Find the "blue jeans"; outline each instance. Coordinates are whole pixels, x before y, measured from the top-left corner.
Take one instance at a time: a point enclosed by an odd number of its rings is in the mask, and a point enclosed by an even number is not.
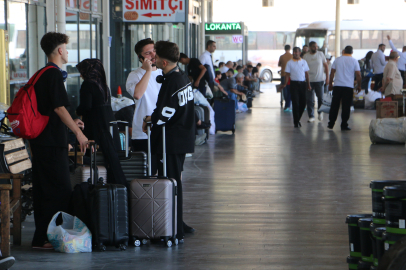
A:
[[[321,107],[323,99],[324,85],[324,81],[320,81],[322,82],[311,82],[312,91],[310,91],[306,90],[306,97],[307,109],[309,118],[315,117],[314,116],[314,108],[315,102],[314,98],[314,94],[315,92],[318,100],[318,104],[317,109]]]
[[[236,94],[231,92],[232,91],[227,90],[226,92],[228,93],[228,98],[235,101],[235,110],[239,109],[238,108],[238,103],[237,96]]]
[[[291,105],[291,98],[290,85],[287,85],[283,90],[283,96],[285,100],[285,109],[290,107]],[[285,76],[282,76],[281,79],[281,83],[284,84],[285,82]]]

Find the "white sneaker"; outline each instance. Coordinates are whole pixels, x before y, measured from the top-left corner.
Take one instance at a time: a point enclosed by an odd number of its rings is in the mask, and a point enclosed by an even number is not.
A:
[[[354,106],[351,106],[350,111],[354,111]]]
[[[313,117],[309,118],[308,122],[311,123],[312,123],[316,120],[314,119],[316,118]]]
[[[207,134],[205,133],[201,134],[203,135],[198,135],[196,136],[195,145],[198,146],[203,144],[206,143],[206,138]]]
[[[192,154],[190,153],[188,153],[184,156],[187,157],[192,157]]]
[[[323,112],[321,112],[318,116],[318,120],[321,121],[323,120]]]

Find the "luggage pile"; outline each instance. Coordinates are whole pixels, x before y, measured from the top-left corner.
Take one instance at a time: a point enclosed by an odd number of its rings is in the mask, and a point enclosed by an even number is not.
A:
[[[381,181],[377,181],[371,181],[370,186],[372,193],[372,214],[366,214],[348,215],[345,220],[348,225],[349,246],[350,254],[347,259],[349,269],[369,269],[373,270],[380,269],[388,269],[389,263],[392,263],[396,257],[401,256],[405,257],[406,253],[398,252],[405,249],[406,245],[406,228],[405,224],[406,216],[406,180],[387,180]],[[404,269],[402,268],[389,268],[392,269]],[[403,243],[399,243],[403,237]],[[404,247],[399,248],[400,244]]]
[[[105,167],[96,165],[103,160],[103,156],[95,151],[91,153],[90,166],[82,165],[75,170],[77,184],[74,189],[72,199],[72,214],[82,221],[91,230],[93,248],[104,252],[109,245],[125,251],[130,241],[136,246],[147,244],[148,240],[158,240],[164,242],[166,246],[170,247],[179,243],[176,237],[177,227],[177,189],[176,180],[166,177],[166,147],[164,138],[163,143],[163,150],[164,176],[151,176],[151,167],[148,165],[148,176],[145,175],[147,155],[143,152],[130,152],[126,149],[118,153],[127,180],[129,191],[125,185],[107,184],[107,171]],[[149,143],[148,152],[148,164],[151,164],[151,153],[150,138],[148,138]],[[96,143],[89,143],[93,150],[97,148]],[[163,135],[166,129],[163,125]]]

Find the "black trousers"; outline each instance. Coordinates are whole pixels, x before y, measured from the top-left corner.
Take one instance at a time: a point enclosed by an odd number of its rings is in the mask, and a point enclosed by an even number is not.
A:
[[[401,74],[402,80],[402,88],[405,83],[405,71],[403,70],[399,70]]]
[[[334,127],[334,125],[337,119],[340,106],[340,103],[342,103],[342,113],[341,117],[342,119],[341,128],[345,128],[348,127],[348,121],[350,117],[350,114],[351,104],[353,100],[353,88],[347,87],[343,87],[335,86],[333,89],[333,96],[330,110],[329,119],[329,127]]]
[[[146,139],[142,139],[140,140],[131,140],[132,146],[132,151],[141,151],[147,153],[148,153],[148,140]],[[157,155],[152,155],[151,158],[151,173],[152,175],[156,175],[158,169],[159,159]],[[149,163],[148,166],[150,166]]]
[[[72,189],[71,188],[68,153],[68,149],[61,147],[48,147],[31,144],[32,156],[33,201],[35,225],[36,227],[32,243],[33,246],[42,246],[47,239],[47,229],[53,215],[59,211],[68,212]]]
[[[306,107],[306,82],[292,81],[291,81],[290,85],[290,89],[292,104],[293,119],[294,125],[297,125],[299,122]]]
[[[376,91],[382,86],[383,73],[379,74],[374,74],[374,77],[373,78],[375,83],[374,88],[373,90]]]
[[[181,177],[183,169],[183,165],[185,160],[185,154],[167,154],[167,176],[176,180],[177,182],[177,188],[178,192],[177,197],[177,239],[184,239],[183,220],[183,193]],[[163,175],[163,166],[159,166],[158,171],[159,171],[158,175]],[[161,158],[162,160],[162,156],[160,154]]]

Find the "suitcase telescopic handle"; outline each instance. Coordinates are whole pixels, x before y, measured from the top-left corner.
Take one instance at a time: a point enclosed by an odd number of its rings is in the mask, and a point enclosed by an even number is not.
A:
[[[98,178],[97,168],[96,159],[97,158],[96,155],[97,155],[96,151],[97,147],[97,143],[93,141],[89,141],[88,144],[91,152],[90,153],[90,177],[88,181],[89,184],[93,184],[94,185],[96,184],[98,179],[94,179],[94,178]]]
[[[129,151],[128,147],[129,143],[129,123],[126,121],[111,121],[110,124],[110,133],[112,137],[113,138],[114,138],[113,131],[113,124],[124,124],[125,126],[125,157],[128,158]]]
[[[163,147],[163,176],[166,177],[167,177],[167,169],[166,150],[166,132],[165,125],[162,125],[162,129]],[[151,173],[151,137],[150,133],[151,129],[151,122],[148,122],[147,125],[148,145],[148,176],[152,176]]]

